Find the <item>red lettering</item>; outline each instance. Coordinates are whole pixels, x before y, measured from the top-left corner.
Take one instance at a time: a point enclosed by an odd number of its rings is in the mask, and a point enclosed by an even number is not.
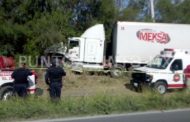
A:
[[[168,39],[167,36],[168,35],[164,33],[163,36],[163,40],[165,43]]]
[[[0,76],[11,76],[12,72],[10,71],[2,71],[1,73],[0,71]]]
[[[140,40],[146,40],[147,34],[146,33],[142,33],[141,31],[139,38],[140,36]]]
[[[162,34],[160,33],[158,33],[157,39],[157,43],[158,41],[159,43],[162,38]]]
[[[137,32],[137,37],[141,40],[147,41],[150,42],[157,42],[163,44],[165,44],[169,42],[170,40],[170,38],[168,34],[163,32],[156,32],[152,30],[148,29],[143,29]]]
[[[158,34],[157,33],[153,33],[153,37],[152,40],[156,40]]]
[[[152,33],[147,33],[148,37],[147,35],[147,41],[151,41],[152,39]]]

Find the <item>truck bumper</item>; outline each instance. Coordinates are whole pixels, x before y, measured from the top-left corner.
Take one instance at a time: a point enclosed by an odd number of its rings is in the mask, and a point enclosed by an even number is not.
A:
[[[133,87],[136,92],[141,92],[142,91],[142,87],[145,86],[146,87],[147,86],[153,88],[154,85],[150,83],[141,81],[133,80],[131,80],[130,83],[132,87]]]

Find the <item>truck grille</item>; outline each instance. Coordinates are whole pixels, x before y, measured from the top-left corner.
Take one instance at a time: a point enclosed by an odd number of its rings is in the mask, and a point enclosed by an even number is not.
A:
[[[143,82],[147,81],[146,80],[146,73],[141,72],[137,71],[133,73],[132,74],[132,79],[136,81]]]

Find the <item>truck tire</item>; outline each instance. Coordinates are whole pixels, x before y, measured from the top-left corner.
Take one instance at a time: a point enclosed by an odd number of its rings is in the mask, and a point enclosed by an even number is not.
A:
[[[157,81],[159,82],[156,82],[154,87],[157,92],[161,94],[165,94],[167,91],[167,84],[166,83],[162,81]]]
[[[123,75],[123,71],[122,68],[116,67],[117,68],[112,68],[110,72],[111,77],[116,78],[121,77]]]
[[[6,101],[7,100],[11,97],[12,97],[13,93],[13,87],[11,86],[5,86],[1,88],[0,91],[0,100]]]

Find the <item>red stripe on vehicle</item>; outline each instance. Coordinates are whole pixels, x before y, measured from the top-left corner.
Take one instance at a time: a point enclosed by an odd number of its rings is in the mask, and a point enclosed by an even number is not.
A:
[[[168,84],[168,88],[185,88],[187,86],[184,84]]]

